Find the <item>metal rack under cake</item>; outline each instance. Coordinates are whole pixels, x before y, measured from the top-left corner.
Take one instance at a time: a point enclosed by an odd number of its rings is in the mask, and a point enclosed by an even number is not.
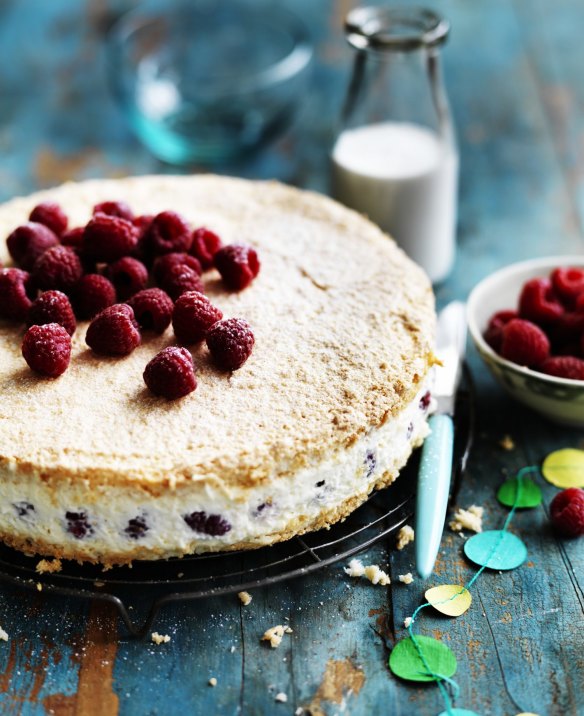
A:
[[[0,544],[0,581],[35,591],[41,585],[43,593],[98,600],[114,605],[130,636],[142,638],[149,632],[160,610],[168,604],[252,590],[286,580],[307,575],[341,560],[345,560],[369,548],[401,527],[413,514],[419,456],[414,454],[393,486],[376,492],[344,521],[331,527],[267,547],[255,550],[203,554],[161,561],[134,562],[132,568],[118,567],[105,572],[97,566],[64,561],[61,572],[39,574],[34,570],[39,560]],[[475,404],[474,387],[469,370],[464,366],[464,388],[458,393],[457,406],[455,452],[456,456],[451,496],[456,497],[473,443],[475,428]],[[130,602],[138,595],[150,604],[144,620],[133,619],[129,609]]]

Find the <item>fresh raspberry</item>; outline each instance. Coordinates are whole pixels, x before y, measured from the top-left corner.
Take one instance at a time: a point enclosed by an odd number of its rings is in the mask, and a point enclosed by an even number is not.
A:
[[[575,380],[584,380],[584,361],[574,356],[554,356],[548,358],[539,366],[539,370],[544,373],[553,376]]]
[[[113,284],[117,292],[118,300],[124,301],[128,298],[144,288],[148,281],[148,271],[143,263],[132,257],[127,256],[120,259],[107,267],[105,271],[105,275]]]
[[[127,203],[123,201],[107,201],[96,204],[93,208],[92,215],[103,214],[124,219],[133,223],[134,217],[134,213]]]
[[[194,270],[199,275],[203,274],[200,262],[194,257],[185,253],[179,253],[173,252],[156,258],[152,267],[154,280],[157,284],[163,281],[165,275],[170,268],[176,266],[186,266]]]
[[[140,344],[141,338],[132,308],[126,304],[116,304],[105,309],[94,318],[90,324],[86,336],[86,342],[93,351],[99,354],[121,356],[128,355]]]
[[[89,222],[85,228],[84,235],[84,250],[87,256],[96,261],[110,263],[124,256],[130,255],[137,246],[138,233],[131,222],[119,217],[102,214],[97,214]]]
[[[206,333],[206,342],[214,362],[220,369],[233,371],[241,367],[251,355],[255,340],[251,327],[244,319],[230,318],[217,323]]]
[[[50,248],[59,244],[58,239],[54,232],[43,224],[34,222],[29,222],[16,228],[7,238],[7,245],[9,253],[16,263],[25,270],[30,271],[32,270],[37,260]]]
[[[546,334],[536,325],[528,321],[520,319],[513,319],[503,327],[503,337],[501,355],[506,359],[523,366],[534,367],[540,365],[549,356],[550,344]]]
[[[43,325],[51,323],[56,323],[64,327],[68,334],[72,336],[76,329],[76,320],[69,299],[64,293],[55,290],[51,290],[43,293],[34,301],[28,313],[27,320],[27,326],[39,325]]]
[[[584,490],[577,488],[568,488],[557,494],[552,501],[550,507],[551,522],[556,530],[563,535],[569,537],[576,537],[584,534]]]
[[[584,312],[576,311],[567,311],[559,317],[556,322],[548,326],[547,331],[549,336],[553,342],[565,342],[571,339],[579,339],[584,331]]]
[[[550,280],[545,278],[534,278],[523,285],[519,300],[519,313],[521,318],[531,321],[539,325],[548,325],[555,322],[564,312],[564,308],[554,292],[552,285]]]
[[[36,295],[36,290],[34,282],[29,273],[20,269],[12,268],[0,269],[0,318],[3,318],[16,321],[25,321],[33,300]]]
[[[189,291],[184,293],[177,299],[172,316],[173,329],[179,342],[185,345],[195,343],[203,340],[207,332],[212,326],[223,318],[221,310],[212,305],[210,301],[203,294],[196,291]]]
[[[132,222],[134,226],[138,231],[141,237],[150,226],[154,218],[154,215],[141,215],[134,217]]]
[[[85,274],[81,279],[75,288],[73,295],[73,303],[77,317],[82,320],[89,320],[95,317],[96,315],[116,302],[116,293],[113,284],[106,278],[98,274]]]
[[[43,325],[34,325],[26,331],[22,345],[22,355],[31,369],[42,375],[55,378],[63,374],[69,365],[71,352],[71,337],[64,327],[56,323],[51,323]]]
[[[184,293],[188,291],[195,291],[204,292],[204,287],[201,279],[197,272],[188,266],[179,264],[168,268],[164,274],[159,284],[162,289],[175,301]]]
[[[58,245],[49,249],[36,261],[33,271],[33,276],[38,286],[43,290],[54,289],[69,293],[82,277],[83,271],[80,259],[74,251],[62,245]]]
[[[192,237],[190,229],[187,223],[177,212],[165,211],[156,215],[144,235],[145,247],[148,253],[153,256],[157,256],[174,252],[186,252],[190,247],[192,241]]]
[[[150,288],[138,292],[127,301],[134,311],[135,317],[139,325],[142,330],[152,330],[160,334],[164,332],[169,325],[171,321],[173,310],[173,303],[171,298],[162,290],[158,288]]]
[[[143,374],[144,381],[151,392],[170,400],[182,397],[194,391],[197,385],[192,356],[186,348],[168,347],[159,352],[147,365]]]
[[[68,222],[68,217],[57,202],[46,201],[39,204],[31,211],[29,218],[30,222],[37,222],[44,225],[50,229],[55,235],[59,237],[67,230]]]
[[[224,282],[229,289],[239,291],[247,287],[259,272],[260,266],[256,251],[252,247],[241,244],[231,244],[220,249],[214,256],[214,264],[221,275]]]
[[[61,236],[61,244],[76,250],[81,250],[83,245],[84,233],[84,227],[77,227],[64,232]]]
[[[184,520],[190,528],[194,531],[212,536],[222,536],[231,530],[231,524],[219,515],[215,514],[208,515],[203,511],[197,511],[183,516]]]
[[[580,295],[584,294],[584,269],[569,267],[561,267],[554,270],[551,275],[551,281],[555,292],[568,308],[574,307],[576,301]]]
[[[487,328],[484,334],[484,338],[487,343],[495,352],[500,353],[502,342],[502,331],[504,326],[511,320],[519,317],[517,312],[512,310],[505,310],[494,313],[491,317]]]
[[[213,260],[215,255],[222,247],[222,242],[219,236],[205,227],[200,227],[193,232],[193,237],[191,247],[189,253],[198,259],[203,269],[207,270],[213,267]]]

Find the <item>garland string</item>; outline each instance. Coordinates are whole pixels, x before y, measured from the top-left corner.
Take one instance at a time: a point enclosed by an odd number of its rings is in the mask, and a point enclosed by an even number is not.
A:
[[[422,648],[413,630],[413,626],[419,613],[424,609],[433,606],[430,602],[425,602],[414,611],[408,629],[411,640],[425,669],[424,673],[431,677],[437,684],[446,706],[446,711],[449,716],[454,716],[452,702],[456,700],[460,689],[456,681],[434,672],[427,661]],[[461,590],[450,597],[434,604],[443,604],[453,600],[471,588],[488,566],[491,560],[496,553],[511,522],[521,498],[522,486],[522,480],[525,475],[532,472],[539,472],[539,466],[526,466],[519,470],[516,477],[518,484],[514,502],[497,539],[489,552],[487,560]],[[447,682],[451,688],[453,693],[452,700],[443,682]]]

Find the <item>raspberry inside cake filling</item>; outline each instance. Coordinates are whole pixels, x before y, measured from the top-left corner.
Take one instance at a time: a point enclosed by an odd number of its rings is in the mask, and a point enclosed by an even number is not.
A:
[[[219,323],[190,330],[190,300],[181,299],[181,316],[170,326],[170,308],[156,327],[145,277],[136,282],[136,299],[118,297],[134,306],[136,338],[129,353],[89,350],[96,336],[85,342],[89,322],[78,317],[68,368],[56,377],[41,376],[28,368],[19,349],[26,327],[0,319],[0,381],[3,387],[0,420],[0,539],[23,551],[111,565],[216,550],[259,547],[329,525],[347,516],[375,489],[389,485],[427,434],[435,315],[432,292],[427,278],[379,229],[360,216],[323,197],[279,185],[208,176],[202,177],[148,177],[71,184],[0,206],[0,230],[6,238],[41,204],[62,207],[61,230],[87,224],[130,223],[133,215],[168,213],[146,231],[145,245],[167,247],[173,258],[167,270],[195,277],[198,291],[206,294],[223,326],[243,325],[252,332],[243,356],[226,350]],[[192,356],[196,378],[192,392],[147,390],[142,376],[148,363],[166,351]],[[97,229],[91,229],[94,263],[86,273],[108,275],[105,261],[120,262],[121,243],[102,244]],[[187,233],[193,234],[204,271],[202,275],[175,257],[189,250]],[[206,254],[213,246],[222,254],[215,270]],[[124,225],[120,236],[135,250],[134,234]],[[85,285],[77,264],[65,277]],[[0,251],[2,265],[14,265],[4,245]],[[119,199],[125,203],[125,217],[114,214]],[[59,253],[51,243],[51,259]]]

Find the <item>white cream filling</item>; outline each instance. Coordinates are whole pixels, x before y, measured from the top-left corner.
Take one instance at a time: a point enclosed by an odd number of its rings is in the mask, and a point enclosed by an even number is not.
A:
[[[398,415],[330,459],[255,488],[231,488],[226,495],[225,488],[197,482],[171,490],[157,498],[140,491],[140,500],[130,486],[97,486],[84,480],[75,483],[65,482],[57,494],[35,475],[26,481],[9,470],[0,475],[0,531],[22,538],[46,542],[69,551],[81,551],[94,557],[130,554],[139,547],[163,557],[218,549],[241,542],[252,542],[258,545],[270,543],[272,535],[290,528],[291,520],[297,520],[291,527],[298,530],[313,523],[321,513],[331,511],[353,496],[366,495],[382,474],[388,472],[395,476],[405,464],[414,446],[420,444],[428,432],[427,417],[429,411],[421,409],[420,400],[427,390],[425,385],[410,404]],[[195,511],[217,516],[231,527],[222,535],[214,536],[193,530],[183,518]],[[84,513],[92,531],[79,539],[68,531],[67,513]],[[142,517],[148,529],[136,539],[126,533],[129,521]]]

